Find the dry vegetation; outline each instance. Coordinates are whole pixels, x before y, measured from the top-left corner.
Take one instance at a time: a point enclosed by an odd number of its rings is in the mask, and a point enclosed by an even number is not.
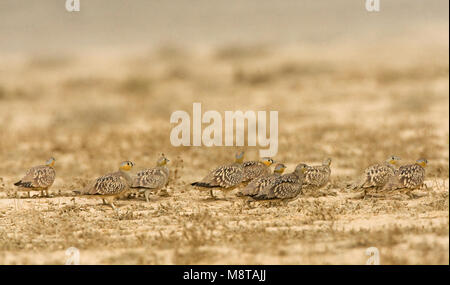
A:
[[[373,246],[379,248],[382,264],[449,264],[449,170],[448,43],[438,47],[407,48],[393,44],[388,47],[354,48],[339,46],[331,50],[323,48],[301,49],[232,46],[210,51],[187,50],[171,47],[135,54],[102,54],[63,56],[8,57],[0,63],[0,224],[0,264],[64,264],[66,249],[73,246],[80,249],[82,264],[365,264],[365,249]],[[230,161],[235,148],[171,147],[169,115],[176,110],[192,111],[192,102],[201,102],[204,110],[279,110],[279,151],[275,159],[284,162],[290,171],[299,162],[318,163],[326,156],[333,157],[331,190],[337,194],[323,197],[303,197],[285,206],[245,205],[240,199],[207,201],[207,194],[190,188],[187,184],[201,177],[216,163]],[[134,161],[137,169],[153,166],[159,152],[164,152],[171,160],[172,177],[167,196],[155,196],[150,204],[141,199],[121,200],[118,214],[98,201],[71,197],[72,190],[81,188],[89,180],[117,168],[119,162],[126,159]],[[415,199],[348,199],[345,184],[355,178],[367,164],[383,160],[391,153],[410,161],[425,156],[430,162],[427,172],[428,195]],[[56,158],[57,179],[51,191],[52,198],[10,198],[14,191],[13,184],[29,166],[43,163],[50,155]],[[257,149],[247,148],[247,159],[257,159]]]

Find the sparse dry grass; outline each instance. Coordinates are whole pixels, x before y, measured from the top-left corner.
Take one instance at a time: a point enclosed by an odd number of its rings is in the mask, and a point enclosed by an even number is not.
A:
[[[382,264],[448,264],[449,205],[448,198],[448,146],[448,49],[418,56],[393,48],[388,51],[397,53],[396,61],[366,59],[364,50],[344,55],[331,52],[322,57],[320,51],[275,50],[269,47],[236,47],[230,46],[208,53],[193,52],[166,46],[153,53],[92,58],[79,57],[74,59],[55,57],[2,61],[2,70],[10,70],[0,76],[0,223],[0,264],[61,264],[65,262],[65,250],[73,245],[81,250],[81,263],[98,264],[365,264],[365,248],[373,246],[380,249]],[[337,196],[303,197],[285,206],[246,205],[240,201],[206,201],[207,193],[201,193],[185,185],[203,176],[213,164],[229,161],[235,148],[175,148],[169,145],[170,115],[175,110],[192,110],[192,102],[202,102],[204,110],[279,110],[279,151],[276,160],[285,162],[290,169],[299,162],[318,163],[326,156],[333,157],[331,187]],[[168,197],[155,196],[150,204],[138,199],[119,201],[119,215],[98,201],[77,198],[72,202],[71,191],[83,187],[90,179],[115,169],[120,161],[126,159],[134,161],[137,169],[152,166],[161,151],[171,159],[172,172]],[[428,158],[427,183],[431,186],[427,196],[415,199],[347,199],[345,184],[355,178],[366,165],[383,159],[394,153],[409,161],[422,157]],[[13,184],[29,166],[42,163],[49,156],[56,157],[57,179],[51,191],[53,198],[16,199],[7,197],[7,192],[14,192]],[[257,158],[256,148],[247,148],[248,160]]]

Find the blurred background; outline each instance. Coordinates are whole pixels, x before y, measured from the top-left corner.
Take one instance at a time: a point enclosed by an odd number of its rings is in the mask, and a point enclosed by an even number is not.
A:
[[[3,51],[52,53],[71,52],[78,50],[147,47],[174,44],[186,47],[220,46],[226,44],[263,44],[284,45],[289,44],[299,46],[314,44],[324,46],[337,42],[356,43],[354,42],[376,43],[387,38],[408,38],[413,37],[430,40],[437,36],[445,37],[445,32],[448,25],[448,1],[440,0],[425,1],[413,0],[381,1],[381,13],[368,13],[365,8],[365,0],[325,1],[305,0],[301,1],[289,0],[278,3],[269,0],[231,1],[184,0],[166,1],[161,0],[149,1],[142,0],[130,1],[113,0],[109,1],[101,0],[80,1],[81,5],[80,12],[68,13],[65,9],[65,0],[50,0],[43,3],[19,0],[15,1],[2,0],[0,4],[1,33],[4,40],[0,43],[0,47]]]
[[[176,110],[192,111],[192,102],[201,102],[204,110],[279,110],[279,157],[284,160],[294,154],[297,160],[321,161],[324,156],[338,157],[337,166],[347,175],[375,159],[383,159],[389,153],[397,153],[410,159],[425,156],[432,159],[446,174],[448,156],[448,1],[381,1],[381,11],[369,13],[365,8],[365,1],[285,1],[278,3],[271,1],[81,1],[81,12],[66,12],[65,1],[28,2],[2,0],[0,6],[0,114],[2,173],[11,175],[26,165],[41,161],[51,155],[59,157],[63,174],[80,175],[90,169],[88,161],[99,160],[94,172],[103,172],[122,159],[153,161],[157,151],[192,154],[192,166],[202,165],[202,152],[228,160],[229,152],[218,148],[171,148],[169,140],[171,113]],[[249,149],[249,155],[253,159],[258,153]]]

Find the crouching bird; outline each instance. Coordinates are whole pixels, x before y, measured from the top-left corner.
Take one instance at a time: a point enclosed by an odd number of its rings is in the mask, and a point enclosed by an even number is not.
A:
[[[279,163],[275,166],[275,168],[272,174],[266,175],[261,176],[254,179],[243,189],[236,194],[236,196],[241,197],[253,197],[257,195],[267,187],[270,187],[276,180],[278,178],[282,175],[287,166],[283,165],[285,164]]]
[[[306,164],[299,164],[292,173],[286,174],[279,177],[270,185],[262,190],[258,194],[253,197],[254,200],[259,201],[281,201],[285,204],[298,198],[299,195],[302,194],[302,186],[304,178],[304,175],[308,167]]]

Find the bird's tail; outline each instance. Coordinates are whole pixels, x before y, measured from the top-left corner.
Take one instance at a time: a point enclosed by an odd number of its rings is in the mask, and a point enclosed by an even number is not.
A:
[[[24,182],[21,180],[13,184],[16,186],[23,187],[32,187],[32,186],[31,182]]]

